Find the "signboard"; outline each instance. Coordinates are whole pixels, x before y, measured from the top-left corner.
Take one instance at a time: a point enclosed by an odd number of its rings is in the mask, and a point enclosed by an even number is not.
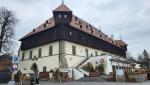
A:
[[[19,57],[15,56],[13,56],[12,59],[12,63],[14,64],[18,64],[20,60]]]
[[[8,85],[15,85],[15,81],[10,81],[9,80]]]
[[[124,73],[123,69],[117,69],[116,71],[116,75],[120,75],[118,76],[124,75]]]
[[[17,68],[17,65],[15,64],[14,63],[13,68]]]

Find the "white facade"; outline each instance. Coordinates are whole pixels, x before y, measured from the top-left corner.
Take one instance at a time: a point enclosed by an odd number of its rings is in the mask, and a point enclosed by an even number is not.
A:
[[[35,62],[38,67],[39,72],[43,71],[43,67],[44,67],[48,68],[45,70],[50,71],[50,69],[58,68],[59,65],[58,60],[59,62],[58,55],[59,57],[58,53],[59,49],[59,43],[57,42],[53,42],[55,43],[52,43],[44,45],[34,48],[23,51],[20,50],[19,53],[20,59],[22,59],[22,54],[24,51],[25,55],[24,60],[20,60],[22,61],[20,62],[18,68],[21,70],[25,70],[23,69],[30,70],[32,65],[33,65]],[[53,48],[53,55],[51,56],[49,56],[49,46],[52,46]],[[41,58],[38,58],[38,49],[40,48],[42,49]],[[34,59],[29,59],[30,53],[31,50],[32,52],[32,57],[36,57],[35,61]]]
[[[19,53],[20,59],[22,59],[22,54],[24,51],[24,60],[21,60],[20,64],[19,65],[19,69],[22,70],[27,69],[25,70],[30,70],[32,65],[33,65],[35,62],[38,68],[39,72],[42,72],[43,71],[43,67],[46,67],[46,71],[50,71],[50,69],[59,68],[59,42],[57,42],[59,41],[47,44],[30,49],[21,51],[23,50],[20,50]],[[65,57],[67,61],[68,65],[68,67],[75,67],[85,59],[86,59],[86,57],[95,56],[102,55],[100,54],[105,54],[113,56],[115,55],[111,54],[110,54],[106,52],[88,47],[77,44],[70,42],[66,41],[62,41],[64,42]],[[38,58],[38,51],[40,47],[42,49],[41,58]],[[49,46],[52,46],[52,56],[49,56]],[[76,53],[77,54],[73,55],[72,50],[72,46],[74,46],[76,50],[75,49]],[[30,53],[31,50],[32,52],[32,59],[29,59]],[[88,50],[88,54],[87,56],[86,50]],[[96,53],[97,51],[97,55]]]

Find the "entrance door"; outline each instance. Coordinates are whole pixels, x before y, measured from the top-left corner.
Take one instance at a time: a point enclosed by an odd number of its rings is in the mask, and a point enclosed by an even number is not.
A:
[[[38,67],[36,63],[33,63],[31,67],[31,71],[32,70],[36,73],[38,73]]]
[[[112,66],[113,70],[113,80],[116,81],[116,66]]]

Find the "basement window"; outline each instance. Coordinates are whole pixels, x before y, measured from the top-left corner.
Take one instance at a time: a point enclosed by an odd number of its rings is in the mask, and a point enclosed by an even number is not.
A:
[[[46,66],[43,67],[43,72],[46,72]]]

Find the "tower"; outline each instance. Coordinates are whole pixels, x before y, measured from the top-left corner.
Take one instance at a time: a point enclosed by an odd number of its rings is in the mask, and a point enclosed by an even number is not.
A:
[[[54,20],[56,25],[60,25],[64,24],[67,25],[68,24],[69,25],[72,19],[72,11],[63,3],[54,10],[53,11]]]

